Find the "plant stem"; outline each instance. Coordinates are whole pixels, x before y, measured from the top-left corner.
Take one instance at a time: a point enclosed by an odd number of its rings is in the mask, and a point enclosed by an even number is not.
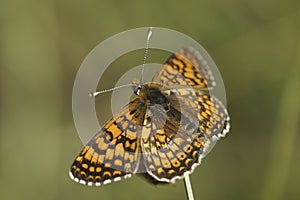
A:
[[[193,193],[190,180],[189,177],[189,176],[187,173],[184,177],[185,181],[185,185],[187,194],[188,200],[194,200]]]

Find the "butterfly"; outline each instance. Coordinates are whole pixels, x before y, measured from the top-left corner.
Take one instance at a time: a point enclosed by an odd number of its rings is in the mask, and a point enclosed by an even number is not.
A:
[[[229,130],[229,115],[222,102],[208,92],[215,86],[214,78],[206,62],[195,49],[189,47],[180,49],[169,57],[158,72],[154,76],[151,82],[141,84],[137,82],[134,86],[134,92],[136,96],[97,132],[83,148],[72,164],[69,174],[72,179],[79,183],[91,186],[98,186],[128,178],[135,174],[139,174],[152,183],[171,183],[187,174],[191,173],[213,146],[220,137],[224,137]]]

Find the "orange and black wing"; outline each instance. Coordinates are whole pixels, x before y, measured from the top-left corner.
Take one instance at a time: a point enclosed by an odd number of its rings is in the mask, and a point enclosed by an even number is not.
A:
[[[200,91],[196,91],[192,89],[173,89],[166,92],[170,101],[169,108],[159,107],[148,109],[145,116],[145,126],[143,127],[141,143],[144,165],[149,175],[153,177],[156,181],[163,182],[172,182],[176,179],[183,177],[185,173],[191,173],[196,166],[201,162],[201,160],[214,145],[219,137],[225,135],[228,130],[229,123],[228,122],[229,118],[226,110],[222,104],[214,97]]]
[[[203,133],[206,138],[214,138],[219,139],[220,137],[224,137],[229,130],[230,126],[229,121],[230,119],[227,110],[220,100],[211,94],[190,88],[186,88],[184,89],[177,89],[172,91],[177,92],[177,98],[184,102],[184,101],[188,102],[189,106],[183,109],[181,109],[183,113],[192,112],[197,112],[197,117],[196,121],[198,122],[199,126],[200,132]],[[190,112],[189,109],[193,109]]]
[[[204,90],[211,89],[215,86],[214,78],[210,69],[207,65],[206,61],[202,57],[196,50],[191,47],[183,48],[176,52],[171,55],[163,65],[163,66],[155,75],[151,81],[159,83],[167,86],[188,86]]]
[[[130,177],[138,168],[139,163],[140,141],[141,126],[143,122],[146,108],[144,105],[140,104],[140,99],[138,98],[133,100],[109,121],[102,128],[86,145],[75,159],[70,170],[70,177],[77,182],[91,186],[93,185],[98,186],[125,178]]]

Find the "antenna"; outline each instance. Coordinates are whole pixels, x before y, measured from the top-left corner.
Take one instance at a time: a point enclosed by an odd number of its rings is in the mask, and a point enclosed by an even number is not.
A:
[[[141,76],[139,85],[142,85],[144,82],[143,78],[144,74],[144,68],[146,61],[148,51],[149,47],[149,43],[152,33],[152,27],[149,27],[148,29],[146,41],[146,47],[144,53],[143,62],[141,72]],[[135,83],[129,83],[131,84],[127,84],[115,87],[110,89],[106,89],[101,91],[91,92],[90,91],[89,96],[94,97],[95,97],[100,94],[111,91],[125,87],[132,87],[138,85]]]
[[[141,74],[140,83],[141,86],[144,82],[144,69],[146,61],[148,51],[149,47],[149,42],[153,31],[151,30],[154,28],[150,27],[148,29],[146,43],[146,47],[144,53],[143,62],[141,70]]]
[[[127,84],[119,86],[112,88],[99,91],[95,92],[91,92],[90,91],[89,96],[94,97],[102,93],[103,93],[111,91],[125,87],[131,87],[137,85],[132,83],[131,84]]]

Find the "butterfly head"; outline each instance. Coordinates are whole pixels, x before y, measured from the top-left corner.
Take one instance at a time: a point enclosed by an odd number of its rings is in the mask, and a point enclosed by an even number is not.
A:
[[[140,93],[142,86],[141,82],[137,79],[133,79],[132,81],[132,85],[134,93],[139,96],[140,94]]]

